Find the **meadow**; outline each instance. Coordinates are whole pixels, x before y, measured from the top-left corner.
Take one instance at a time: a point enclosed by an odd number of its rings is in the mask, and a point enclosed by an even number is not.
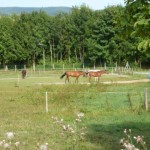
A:
[[[150,120],[149,118],[150,112],[145,110],[144,103],[144,89],[147,88],[148,92],[148,99],[150,96],[149,92],[150,88],[150,82],[126,84],[115,83],[115,81],[125,81],[141,79],[146,79],[146,75],[132,75],[134,74],[116,75],[110,74],[102,76],[98,85],[93,78],[91,85],[88,82],[88,78],[80,77],[78,84],[75,84],[73,78],[71,78],[71,83],[64,84],[65,79],[59,79],[63,71],[29,72],[26,78],[22,80],[20,72],[9,71],[7,72],[0,72],[0,127],[0,141],[4,141],[9,142],[5,134],[8,132],[14,132],[15,136],[11,142],[14,143],[19,140],[20,144],[20,150],[31,150],[38,149],[40,144],[47,143],[50,150],[117,150],[121,149],[119,141],[125,136],[123,131],[126,129],[131,129],[132,133],[131,137],[140,135],[144,136],[144,140],[148,149],[150,148],[150,139],[149,135],[150,127]],[[48,105],[48,113],[45,109],[45,94],[47,91]],[[133,143],[138,147],[136,140],[133,139]],[[13,144],[11,149],[17,149]],[[113,84],[104,84],[104,82],[109,82]],[[0,149],[4,149],[1,145]]]

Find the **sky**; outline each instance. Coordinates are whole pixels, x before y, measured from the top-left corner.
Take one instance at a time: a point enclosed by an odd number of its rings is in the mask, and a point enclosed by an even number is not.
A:
[[[0,7],[48,7],[65,6],[70,7],[74,6],[78,6],[78,7],[82,5],[83,4],[84,4],[90,8],[94,10],[104,9],[105,7],[113,5],[123,5],[124,7],[124,0],[0,0]]]

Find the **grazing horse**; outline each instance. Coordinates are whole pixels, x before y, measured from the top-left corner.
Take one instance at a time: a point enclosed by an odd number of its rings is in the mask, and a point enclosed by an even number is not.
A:
[[[25,69],[21,71],[22,76],[23,80],[26,76],[27,74],[27,71]]]
[[[82,76],[86,76],[87,73],[83,71],[66,71],[65,73],[61,75],[60,79],[62,79],[65,75],[66,77],[65,82],[66,84],[67,79],[69,83],[69,77],[75,77],[76,79],[75,78],[75,83],[78,83],[78,80],[79,76],[84,75]]]
[[[103,74],[107,74],[109,73],[105,70],[100,70],[102,71],[88,71],[89,81],[90,82],[91,82],[91,78],[94,77],[98,77],[98,81],[99,83],[100,76]]]

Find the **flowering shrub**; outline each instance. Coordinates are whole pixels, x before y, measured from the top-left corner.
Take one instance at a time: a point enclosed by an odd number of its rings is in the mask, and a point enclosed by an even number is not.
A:
[[[132,136],[131,131],[131,129],[127,130],[126,128],[124,131],[125,137],[120,140],[120,142],[121,150],[147,150],[146,143],[144,140],[144,136],[138,136],[140,135],[136,136]]]
[[[5,134],[6,138],[1,141],[0,142],[0,150],[1,148],[6,149],[19,149],[20,145],[20,141],[15,141],[17,142],[13,141],[15,137],[15,136],[14,132],[8,132]]]
[[[73,150],[77,148],[75,147],[80,147],[80,142],[81,142],[85,139],[86,131],[86,127],[82,127],[80,128],[79,129],[78,124],[83,121],[81,120],[84,116],[84,113],[78,113],[76,118],[72,125],[65,123],[63,119],[60,119],[60,120],[56,117],[52,117],[54,123],[58,125],[60,128],[60,132],[61,136],[64,141],[64,142],[66,145],[66,149],[71,149]]]

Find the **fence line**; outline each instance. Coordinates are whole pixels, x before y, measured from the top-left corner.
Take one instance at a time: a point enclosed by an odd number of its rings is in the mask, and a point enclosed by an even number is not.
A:
[[[72,65],[72,67],[65,67],[65,63],[64,65],[63,63],[61,67],[55,67],[55,64],[49,65],[50,66],[46,68],[46,70],[43,68],[38,68],[38,67],[34,69],[32,68],[27,68],[26,65],[7,65],[6,64],[5,68],[1,69],[2,71],[6,71],[6,72],[10,70],[12,70],[16,72],[21,70],[24,69],[35,71],[39,71],[39,70],[43,71],[50,70],[63,70],[61,71],[68,70],[79,70],[92,69],[96,70],[97,69],[110,69],[110,70],[119,72],[126,71],[134,71],[138,70],[136,71],[143,70],[141,71],[145,70],[148,71],[146,70],[150,71],[150,69],[134,68],[129,67],[125,66],[121,66],[115,65],[117,66],[111,66],[111,67],[106,65],[106,63],[104,63],[104,66],[101,66],[95,67],[95,64],[92,68],[92,66],[87,66],[83,65],[82,67],[75,67],[75,64]],[[16,67],[18,66],[18,68]]]
[[[144,93],[143,96],[144,94],[144,98],[145,110],[148,111],[148,107],[149,101],[148,100],[147,87],[146,89],[145,87],[144,92],[77,92],[79,93],[75,92],[46,92],[48,91],[44,92],[33,92],[35,93],[39,93],[43,94],[43,97],[45,94],[45,110],[47,114],[49,110],[48,107],[48,93],[55,94],[59,93],[60,95],[60,93],[75,94],[79,94],[92,93],[107,94],[126,94],[131,93],[129,94],[137,93],[141,93],[139,94]],[[13,91],[0,91],[0,93],[4,93],[15,92]],[[18,93],[18,91],[15,91],[16,92],[14,93]]]
[[[120,94],[124,94],[131,93],[131,94],[138,93],[144,93],[142,92],[47,92],[48,95],[48,93],[55,94],[60,93],[58,94],[62,93],[63,95],[63,93],[72,94],[82,94],[91,93],[89,94],[94,93],[95,93],[106,94],[104,93],[111,94],[116,94],[114,93],[118,94],[116,93]],[[0,93],[14,93],[12,92],[17,93],[24,93],[21,91],[0,91]],[[46,93],[44,92],[33,92],[36,93]]]

